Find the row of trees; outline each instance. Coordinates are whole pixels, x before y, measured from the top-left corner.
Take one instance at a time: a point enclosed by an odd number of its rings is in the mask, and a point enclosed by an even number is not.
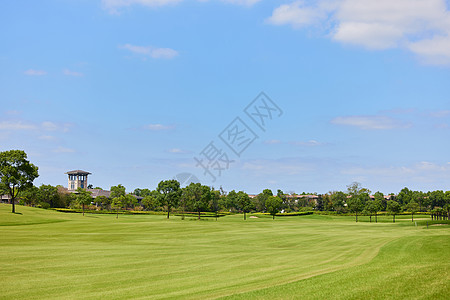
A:
[[[370,221],[380,211],[388,211],[394,216],[403,211],[411,212],[412,218],[416,212],[427,210],[432,212],[432,216],[438,218],[450,217],[450,191],[436,191],[428,192],[412,191],[407,188],[402,189],[398,195],[390,195],[387,200],[381,192],[376,192],[372,197],[370,190],[362,187],[360,183],[355,182],[347,186],[347,191],[330,192],[324,195],[315,195],[314,200],[308,197],[298,197],[294,194],[288,195],[278,190],[276,196],[267,188],[253,198],[243,191],[231,191],[227,193],[195,182],[181,189],[179,181],[173,180],[161,181],[155,190],[143,189],[137,189],[131,194],[127,194],[124,186],[120,185],[111,187],[110,197],[100,196],[93,199],[88,191],[79,188],[76,194],[69,193],[61,186],[42,185],[38,187],[33,186],[32,181],[38,177],[38,168],[28,161],[26,153],[20,150],[0,151],[0,194],[8,194],[12,205],[12,211],[15,212],[15,203],[18,198],[23,204],[44,207],[72,207],[79,204],[84,209],[86,205],[94,204],[103,208],[116,210],[133,208],[140,206],[147,210],[166,210],[168,219],[173,208],[183,212],[197,212],[199,219],[202,211],[215,212],[223,211],[242,212],[245,220],[247,212],[267,212],[275,216],[279,211],[318,210],[334,211],[338,213],[354,213],[357,222],[359,214],[370,215]]]

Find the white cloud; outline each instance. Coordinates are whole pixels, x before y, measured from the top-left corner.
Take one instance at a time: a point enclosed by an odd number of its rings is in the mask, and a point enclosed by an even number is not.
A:
[[[14,110],[9,110],[4,113],[7,115],[14,115],[12,116],[16,115],[20,115],[22,112],[23,111]]]
[[[175,126],[174,125],[170,125],[154,124],[147,124],[149,125],[145,125],[144,128],[145,129],[153,131],[171,130],[175,128]]]
[[[261,1],[262,0],[222,0],[222,2],[233,4],[240,5],[251,6]]]
[[[42,70],[39,70],[29,69],[24,72],[25,75],[34,76],[42,76],[47,74],[47,72]]]
[[[0,121],[0,130],[35,130],[42,131],[40,130],[49,131],[58,131],[67,132],[73,124],[68,123],[60,124],[48,121],[45,121],[39,124],[37,123],[32,123],[26,122],[19,120],[14,121]]]
[[[303,146],[312,147],[317,146],[321,146],[325,144],[325,143],[320,142],[316,140],[311,140],[307,141],[301,141],[291,142],[292,145]]]
[[[282,5],[275,9],[268,21],[275,25],[290,25],[296,28],[314,26],[324,30],[324,34],[336,41],[346,44],[351,44],[378,50],[392,48],[400,48],[408,50],[417,55],[422,62],[432,64],[450,64],[450,13],[445,0],[348,0],[318,0],[313,2],[298,1]]]
[[[119,10],[122,8],[129,7],[133,5],[139,5],[149,7],[158,7],[170,5],[175,5],[185,0],[102,0],[102,7],[106,10],[112,14],[120,14]],[[221,0],[222,2],[239,5],[250,6],[256,4],[262,0]],[[200,2],[208,2],[208,0],[197,0]]]
[[[139,46],[128,44],[126,44],[118,47],[120,48],[128,50],[133,53],[136,54],[156,59],[170,59],[175,57],[179,55],[177,51],[170,48],[158,48],[150,46]]]
[[[47,135],[41,135],[43,136],[39,136],[38,139],[47,141],[51,141],[57,139],[53,136]]]
[[[73,149],[64,147],[60,146],[52,151],[55,153],[73,153],[76,151]]]
[[[180,154],[186,154],[191,152],[189,151],[178,148],[173,148],[168,150],[169,153]]]
[[[313,24],[317,24],[323,20],[327,17],[325,9],[320,9],[317,7],[307,7],[304,1],[296,1],[290,4],[284,4],[275,9],[271,17],[267,19],[268,22],[277,25],[285,25],[289,24],[296,28],[304,27]]]
[[[450,116],[450,110],[439,110],[441,111],[436,111],[429,114],[431,117],[436,118],[443,118],[449,116]]]
[[[22,122],[24,121],[3,121],[1,122],[0,123],[0,130],[33,130],[37,129],[37,126],[33,124]]]
[[[118,9],[125,7],[128,7],[134,5],[140,5],[150,7],[158,7],[167,5],[174,4],[181,2],[183,0],[102,0],[102,7],[106,10],[113,14],[119,14]]]
[[[280,140],[274,139],[272,140],[267,140],[263,142],[266,144],[280,144],[281,142]]]
[[[343,116],[341,117],[337,117],[330,121],[333,124],[340,125],[344,125],[357,127],[361,129],[368,130],[382,130],[403,128],[407,128],[411,126],[411,124],[401,122],[392,118],[384,116]]]
[[[64,69],[63,72],[63,74],[69,76],[80,77],[84,75],[83,73],[79,72],[72,71],[68,69]]]

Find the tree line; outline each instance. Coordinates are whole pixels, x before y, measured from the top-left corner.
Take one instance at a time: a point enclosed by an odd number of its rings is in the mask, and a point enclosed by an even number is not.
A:
[[[28,161],[26,153],[20,150],[0,151],[0,194],[8,194],[12,207],[12,212],[15,212],[15,204],[18,200],[20,204],[45,208],[82,208],[84,214],[85,207],[95,205],[96,209],[115,210],[117,214],[121,210],[134,210],[165,211],[168,219],[172,211],[179,212],[184,219],[185,213],[196,213],[199,219],[202,212],[212,213],[217,217],[220,212],[229,212],[242,213],[245,220],[248,212],[257,212],[270,213],[273,217],[280,212],[317,211],[329,211],[339,214],[353,213],[357,223],[359,215],[369,215],[371,222],[373,216],[376,223],[378,212],[387,212],[391,214],[395,223],[395,216],[404,211],[410,212],[413,221],[415,213],[427,211],[431,213],[432,218],[439,219],[450,218],[450,191],[445,192],[441,190],[427,192],[413,191],[405,187],[396,195],[392,194],[387,197],[381,192],[377,192],[372,195],[370,190],[361,186],[359,182],[354,182],[347,186],[346,191],[331,191],[325,194],[314,194],[313,200],[308,193],[297,194],[293,193],[287,194],[280,190],[275,194],[269,189],[265,189],[257,195],[250,195],[243,191],[233,191],[226,192],[221,188],[217,190],[211,187],[197,183],[192,183],[182,188],[177,180],[162,180],[154,190],[146,188],[142,189],[138,188],[130,193],[126,193],[126,188],[121,184],[111,187],[109,197],[104,196],[92,197],[91,192],[80,188],[75,193],[71,193],[61,186],[42,185],[38,187],[33,185],[33,180],[38,177],[38,168]]]

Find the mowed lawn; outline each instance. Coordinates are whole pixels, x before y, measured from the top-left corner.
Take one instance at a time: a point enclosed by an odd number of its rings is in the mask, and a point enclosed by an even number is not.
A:
[[[253,299],[448,299],[450,292],[450,225],[425,227],[425,223],[429,218],[418,216],[418,227],[406,216],[397,219],[396,224],[390,223],[391,217],[380,217],[381,223],[367,223],[368,217],[361,217],[362,222],[355,223],[353,217],[308,216],[278,217],[274,220],[266,216],[244,220],[241,215],[228,216],[215,220],[182,219],[174,216],[169,220],[157,215],[119,215],[119,220],[113,215],[67,214],[20,206],[16,207],[19,214],[11,214],[9,205],[0,204],[0,299],[163,299],[167,298],[200,299],[222,298]]]

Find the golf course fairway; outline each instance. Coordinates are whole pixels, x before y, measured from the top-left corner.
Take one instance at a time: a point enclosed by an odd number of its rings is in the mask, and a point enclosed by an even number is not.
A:
[[[415,222],[411,222],[410,216],[397,216],[395,224],[390,216],[380,216],[377,223],[368,223],[368,217],[361,217],[357,224],[353,217],[313,215],[275,218],[259,214],[244,221],[242,215],[232,215],[220,218],[198,220],[173,216],[169,220],[163,215],[120,215],[117,220],[115,215],[72,214],[21,206],[17,206],[17,215],[10,212],[10,205],[0,204],[0,276],[1,280],[0,299],[210,299],[214,298],[239,299],[448,299],[450,294],[450,225],[432,224],[428,216],[415,216]]]

